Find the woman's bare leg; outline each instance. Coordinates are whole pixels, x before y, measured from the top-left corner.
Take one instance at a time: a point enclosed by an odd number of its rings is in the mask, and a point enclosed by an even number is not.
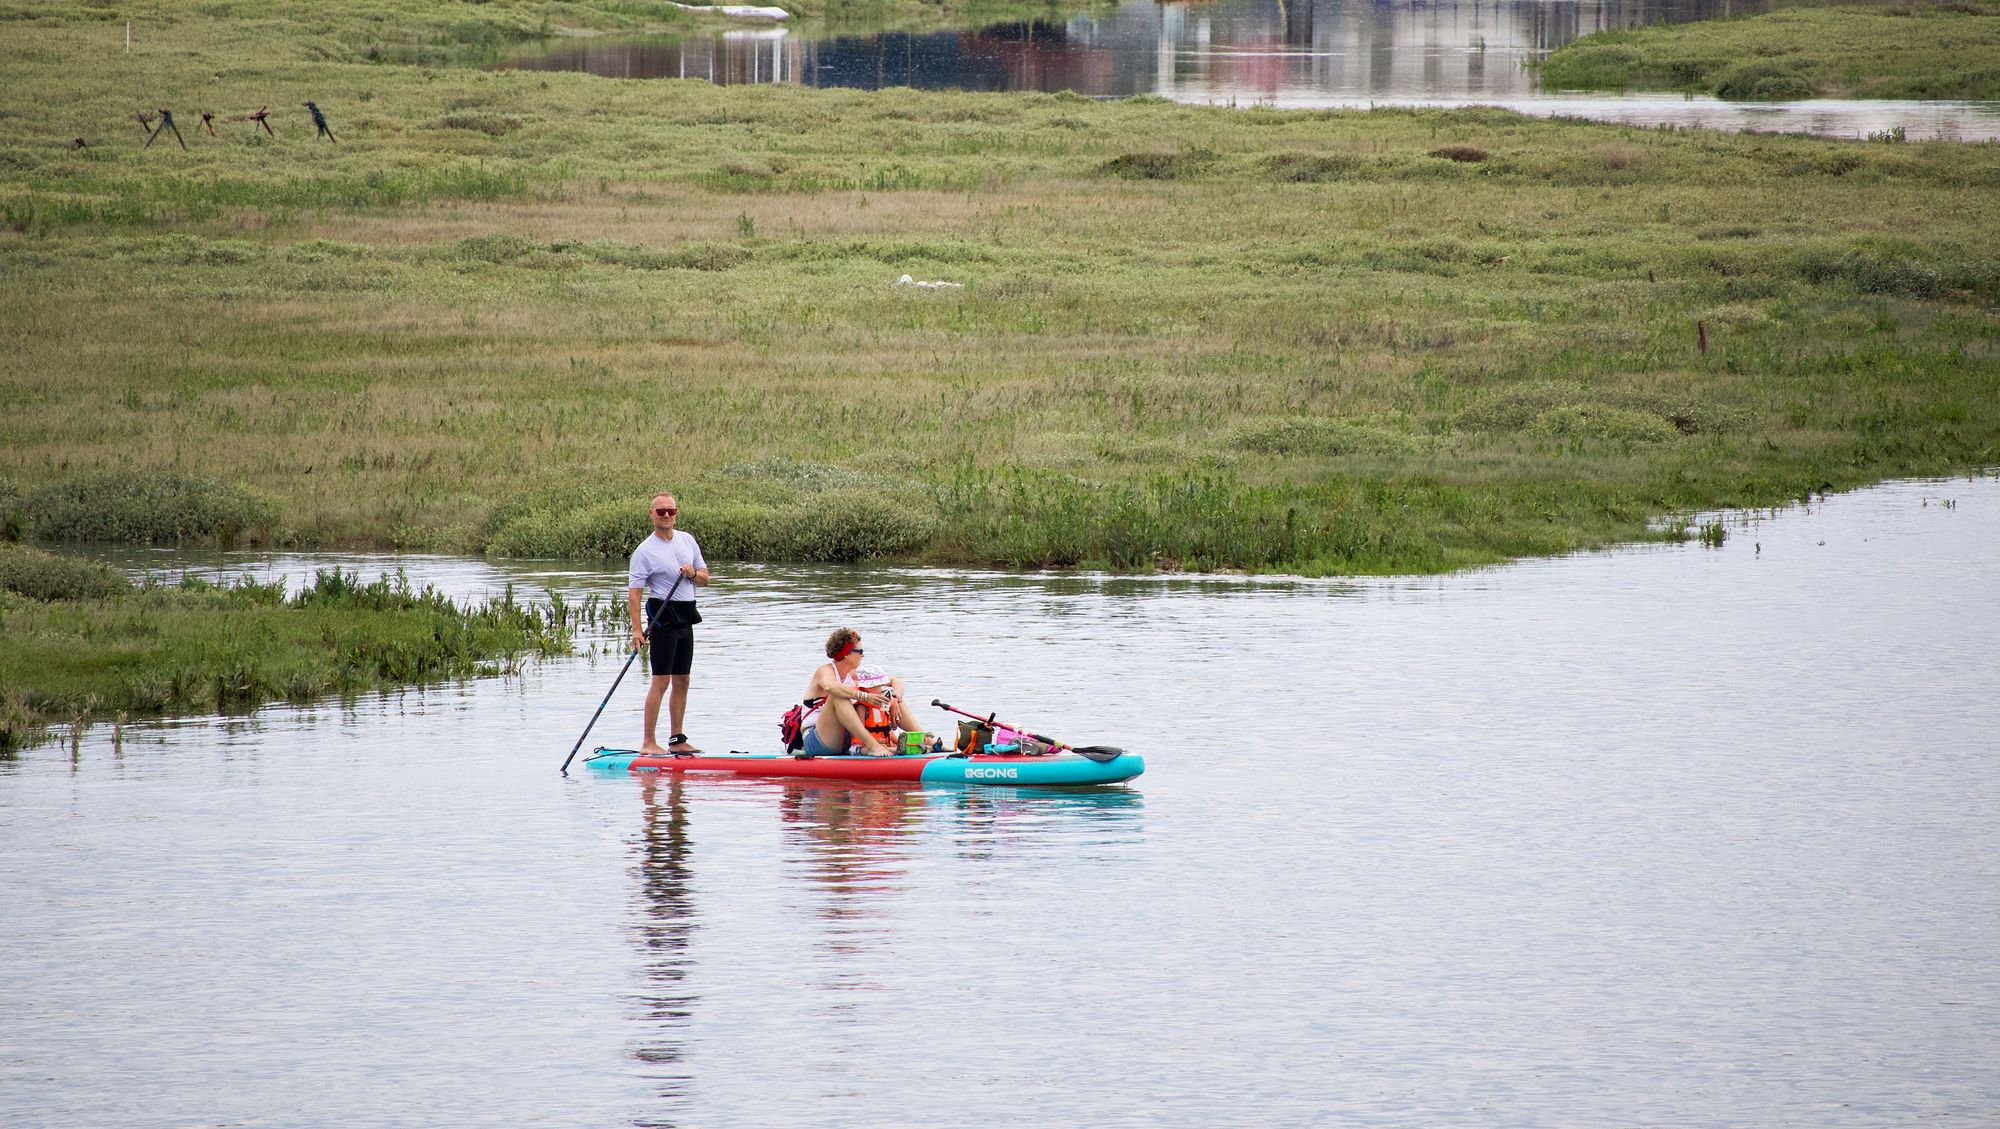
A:
[[[815,727],[822,741],[830,748],[845,747],[847,736],[851,735],[862,744],[864,755],[877,756],[891,755],[891,751],[883,746],[866,728],[853,704],[849,700],[829,697],[816,718]]]

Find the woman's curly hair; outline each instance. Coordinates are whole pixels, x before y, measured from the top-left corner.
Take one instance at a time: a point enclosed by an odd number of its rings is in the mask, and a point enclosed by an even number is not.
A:
[[[826,641],[825,652],[829,659],[838,659],[860,640],[857,632],[850,628],[842,627],[833,631]]]

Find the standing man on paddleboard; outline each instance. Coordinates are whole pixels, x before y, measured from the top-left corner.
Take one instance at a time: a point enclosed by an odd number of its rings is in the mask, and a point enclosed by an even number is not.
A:
[[[649,508],[654,530],[633,552],[629,570],[628,608],[632,625],[634,650],[649,649],[652,676],[645,705],[642,754],[700,754],[683,732],[694,641],[693,626],[700,621],[694,589],[710,584],[710,573],[695,537],[676,529],[678,502],[671,493],[662,492],[652,497]],[[672,732],[665,750],[656,741],[656,726],[663,697],[668,699]],[[646,625],[654,624],[649,636]]]

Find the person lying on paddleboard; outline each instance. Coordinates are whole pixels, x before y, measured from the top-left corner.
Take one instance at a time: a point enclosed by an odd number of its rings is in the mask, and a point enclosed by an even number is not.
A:
[[[824,650],[830,661],[819,666],[810,678],[805,697],[808,713],[802,722],[805,756],[848,755],[858,746],[862,756],[893,756],[896,729],[916,734],[921,745],[924,733],[910,711],[902,683],[873,666],[864,665],[860,634],[845,626],[832,632]]]

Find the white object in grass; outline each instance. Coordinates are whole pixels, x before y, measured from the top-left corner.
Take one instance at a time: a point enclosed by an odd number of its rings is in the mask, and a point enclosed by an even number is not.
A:
[[[674,3],[673,7],[687,11],[720,15],[733,18],[766,19],[780,21],[789,19],[790,13],[784,8],[772,6],[730,5],[697,5]]]

